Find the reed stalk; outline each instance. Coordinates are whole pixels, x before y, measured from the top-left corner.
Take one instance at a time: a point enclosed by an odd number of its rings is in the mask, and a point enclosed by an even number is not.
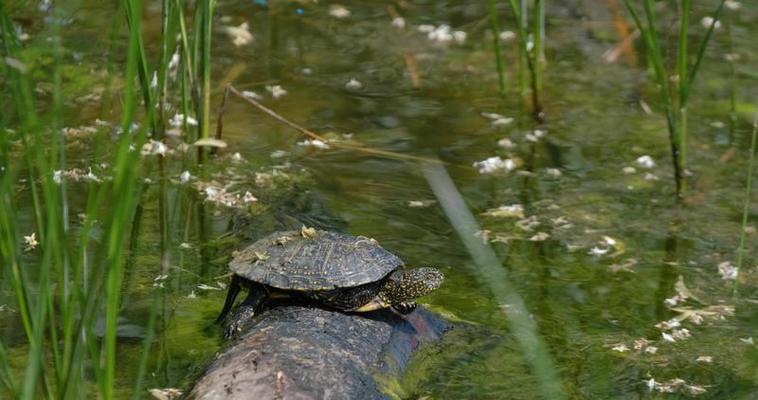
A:
[[[734,280],[733,285],[733,294],[736,296],[738,289],[739,273],[742,269],[744,261],[745,249],[746,230],[748,222],[748,217],[751,200],[751,194],[753,179],[753,172],[755,168],[755,160],[756,146],[758,134],[758,108],[754,117],[752,129],[751,142],[749,152],[749,158],[745,189],[745,200],[743,208],[739,243],[737,251],[737,275]]]
[[[496,0],[488,0],[488,11],[490,19],[490,23],[493,34],[493,49],[498,77],[498,82],[499,94],[504,98],[507,94],[506,85],[501,50],[500,48],[501,44],[499,35],[500,31],[500,27],[498,13],[496,5]]]

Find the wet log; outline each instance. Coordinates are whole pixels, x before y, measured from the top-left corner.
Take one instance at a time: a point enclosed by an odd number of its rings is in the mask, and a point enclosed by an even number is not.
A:
[[[440,317],[420,307],[409,315],[401,316],[388,310],[361,314],[349,314],[321,309],[296,306],[282,306],[266,310],[234,341],[221,351],[189,391],[188,399],[377,399],[388,398],[382,393],[379,381],[400,377],[412,354],[422,345],[436,341],[450,328],[450,324]]]

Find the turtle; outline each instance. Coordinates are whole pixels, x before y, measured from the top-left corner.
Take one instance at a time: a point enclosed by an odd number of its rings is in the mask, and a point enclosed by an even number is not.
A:
[[[423,296],[440,287],[444,279],[442,272],[432,267],[402,269],[404,263],[400,258],[381,247],[374,239],[337,232],[304,227],[299,230],[274,232],[240,251],[234,252],[229,267],[234,274],[221,312],[216,323],[224,322],[231,311],[237,296],[243,288],[248,289],[248,296],[234,310],[224,332],[224,338],[235,337],[245,324],[258,314],[267,299],[284,297],[303,300],[345,312],[367,312],[389,307],[402,314],[411,313],[416,307],[414,299]]]

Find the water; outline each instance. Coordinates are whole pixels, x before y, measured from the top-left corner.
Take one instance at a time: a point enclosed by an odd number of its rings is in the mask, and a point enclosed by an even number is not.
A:
[[[236,87],[263,95],[263,103],[295,122],[333,138],[352,132],[352,140],[372,148],[441,159],[525,305],[568,398],[661,398],[703,392],[699,398],[748,399],[758,395],[758,349],[749,340],[757,329],[756,207],[749,213],[748,251],[736,298],[718,272],[719,263],[736,260],[751,119],[758,86],[750,67],[758,54],[751,43],[758,31],[758,8],[744,1],[741,11],[729,11],[732,44],[722,28],[710,46],[690,105],[689,190],[684,207],[675,206],[666,126],[652,85],[644,84],[644,68],[623,62],[604,64],[600,56],[616,42],[613,26],[604,5],[569,1],[549,4],[544,99],[547,122],[537,127],[515,91],[515,44],[504,45],[511,96],[499,98],[484,3],[418,1],[401,10],[406,28],[393,27],[384,5],[358,1],[344,4],[351,14],[342,20],[329,15],[327,5],[274,2],[268,10],[243,2],[220,2],[217,12],[216,28],[249,22],[254,41],[239,48],[220,29],[214,37],[214,83],[233,81]],[[120,396],[128,395],[142,348],[145,325],[156,298],[159,317],[145,384],[147,388],[185,386],[219,348],[220,329],[212,324],[223,301],[226,264],[233,249],[280,226],[309,222],[372,237],[413,265],[436,265],[446,273],[446,285],[421,302],[477,326],[449,338],[441,354],[414,361],[405,377],[391,389],[402,398],[536,398],[541,385],[514,335],[507,304],[500,304],[437,201],[418,164],[338,149],[320,150],[296,145],[305,138],[234,98],[226,110],[224,140],[230,144],[204,171],[192,170],[195,180],[240,181],[235,190],[248,190],[261,200],[246,210],[256,215],[242,223],[229,208],[207,203],[192,185],[178,183],[182,160],[167,163],[165,185],[151,184],[143,197],[141,221],[130,249],[120,324],[117,381]],[[108,4],[83,6],[63,32],[69,57],[72,100],[103,84],[90,73],[104,54],[81,38],[107,43]],[[674,306],[710,311],[699,325],[688,319],[672,330],[655,326],[678,315],[663,302],[677,295],[678,277],[697,299]],[[13,311],[0,311],[0,337],[8,345],[12,368],[21,369],[25,360],[24,338]],[[465,43],[436,44],[416,29],[417,25],[447,23],[467,33]],[[539,223],[529,230],[516,226],[518,219],[483,216],[488,209],[517,203]],[[517,159],[521,166],[511,173],[479,174],[471,164],[495,155]],[[91,124],[96,116],[117,123],[115,115],[101,114],[99,104],[68,105],[70,125]],[[273,185],[254,185],[256,174],[287,163]],[[730,84],[737,86],[738,121],[732,133],[728,121]],[[159,5],[147,6],[147,44],[158,25]],[[731,51],[741,55],[733,81],[723,56]],[[510,125],[493,126],[483,111],[515,118]],[[678,394],[670,395],[648,390],[650,379],[670,386]],[[279,84],[289,93],[275,101],[263,86]],[[168,210],[164,243],[158,199],[163,195]],[[663,336],[687,328],[691,336],[669,343]],[[648,170],[634,161],[646,154],[657,164]],[[3,285],[0,304],[13,304],[12,293]],[[698,21],[712,6],[697,5],[692,21]],[[72,151],[68,161],[73,165],[90,162]],[[507,137],[516,145],[511,149],[498,148],[497,141]],[[533,142],[527,138],[536,128],[547,133]],[[655,112],[648,116],[638,104],[642,98]],[[699,24],[692,23],[693,37],[703,37]],[[244,160],[235,163],[230,156],[237,151]],[[424,201],[424,207],[409,207],[410,201]],[[407,65],[409,54],[415,59],[415,70]],[[271,158],[275,151],[289,152],[283,157]],[[345,87],[354,78],[362,87]],[[74,195],[72,208],[85,200]],[[233,224],[238,235],[228,235]]]

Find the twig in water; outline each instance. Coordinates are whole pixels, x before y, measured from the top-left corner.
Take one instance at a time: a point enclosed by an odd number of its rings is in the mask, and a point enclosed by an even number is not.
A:
[[[263,105],[254,99],[245,96],[230,84],[225,89],[247,102],[274,119],[298,131],[304,135],[312,139],[321,141],[325,143],[329,143],[335,147],[345,149],[353,150],[365,153],[378,155],[390,158],[412,160],[436,164],[440,164],[442,161],[435,159],[398,153],[384,150],[375,149],[354,145],[330,142],[322,136],[285,118],[274,111]]]

